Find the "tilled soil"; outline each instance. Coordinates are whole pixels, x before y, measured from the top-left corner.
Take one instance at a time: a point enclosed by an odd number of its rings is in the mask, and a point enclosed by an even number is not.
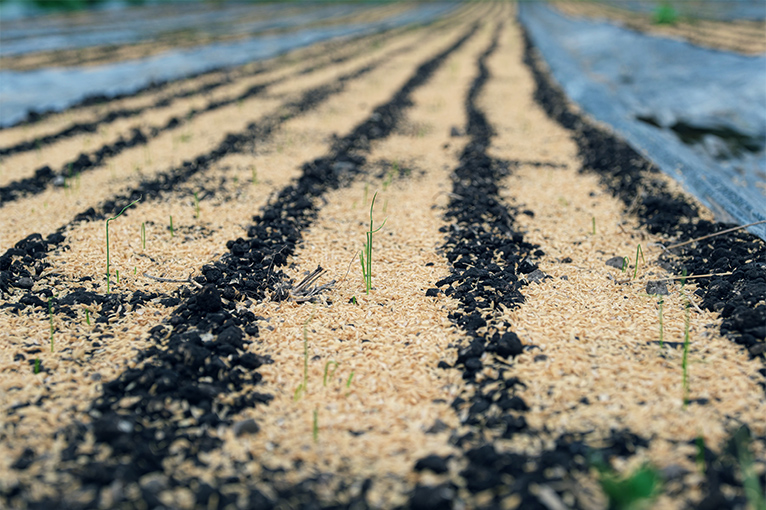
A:
[[[653,497],[660,508],[746,508],[745,475],[766,486],[766,368],[766,246],[743,230],[678,245],[727,228],[619,139],[578,112],[558,90],[506,4],[470,4],[434,24],[316,46],[276,59],[154,87],[2,130],[0,301],[0,406],[0,506],[15,508],[607,508],[609,470],[628,476],[647,462],[662,482]],[[363,278],[360,250],[371,263],[370,289]]]

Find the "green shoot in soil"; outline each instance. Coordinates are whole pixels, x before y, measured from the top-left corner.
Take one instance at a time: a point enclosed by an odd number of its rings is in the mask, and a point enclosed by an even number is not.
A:
[[[252,185],[257,185],[258,183],[257,172],[256,167],[255,165],[251,165],[251,181]]]
[[[54,327],[52,307],[52,297],[49,297],[48,302],[48,306],[50,326],[50,338],[51,352],[54,352],[54,332],[55,328]]]
[[[659,312],[659,329],[660,327],[659,336],[659,341],[660,347],[662,350],[663,346],[664,329],[663,326],[663,307],[664,301],[661,296],[658,302]]]
[[[119,270],[116,270],[115,273],[116,279],[116,283],[119,284]]]
[[[194,194],[195,208],[195,218],[198,219],[200,215],[198,194],[195,190]]]
[[[87,308],[85,308],[85,313],[86,323],[89,327],[91,325],[90,318],[89,309]]]
[[[34,367],[34,374],[38,374],[40,371],[40,362],[39,358],[35,358]]]
[[[145,222],[142,222],[141,229],[141,235],[142,249],[145,250],[146,246],[146,235]]]
[[[685,320],[684,343],[682,363],[683,379],[683,408],[686,409],[688,402],[689,389],[688,380],[688,364],[689,342],[690,303],[688,297],[685,299]],[[686,270],[683,270],[682,289],[685,283]]]
[[[328,374],[331,379],[334,375],[339,363],[331,360],[326,363],[324,371],[323,386],[326,388],[327,384]],[[331,371],[329,371],[330,364],[334,366]]]
[[[372,242],[373,234],[381,230],[385,224],[386,220],[384,220],[380,227],[374,230],[373,213],[374,205],[377,194],[377,191],[373,196],[370,208],[370,227],[366,235],[367,241],[364,248],[365,256],[360,252],[360,261],[362,265],[363,275],[365,280],[366,294],[369,294],[372,287]]]
[[[387,174],[383,182],[383,187],[384,191],[391,185],[394,179],[399,176],[399,165],[397,160],[392,165],[392,167]]]
[[[122,209],[119,214],[113,217],[106,220],[106,245],[107,267],[107,295],[110,291],[110,260],[109,237],[109,222],[116,219],[124,213],[128,208],[137,203],[141,199],[139,198],[129,204]]]
[[[595,217],[592,217],[592,235],[596,235],[596,222]]]
[[[313,440],[316,444],[318,441],[318,409],[313,410],[313,425],[312,430]]]
[[[357,300],[355,296],[355,295],[351,297],[351,303],[355,304],[353,305],[358,305]]]
[[[310,316],[304,324],[303,332],[304,346],[304,370],[303,381],[301,385],[299,385],[294,394],[294,400],[297,401],[301,396],[303,394],[307,392],[308,368],[308,337],[307,332],[308,324],[312,321],[316,311],[316,305]]]
[[[642,249],[640,243],[639,243],[637,247],[636,255],[635,260],[635,267],[633,279],[636,279],[637,275],[638,265],[639,255],[640,253],[641,258],[645,264],[645,261]]]
[[[169,228],[171,233],[171,237],[175,237],[172,215],[170,215],[169,218]]]
[[[350,388],[354,374],[354,370],[352,370],[347,380],[346,385],[347,388]]]
[[[624,273],[627,268],[629,264],[629,257],[623,257],[622,272]]]

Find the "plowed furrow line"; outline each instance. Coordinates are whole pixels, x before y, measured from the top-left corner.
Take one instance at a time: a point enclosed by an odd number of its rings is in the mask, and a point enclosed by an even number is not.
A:
[[[241,241],[231,243],[232,254],[223,260],[240,268],[233,272],[223,263],[206,268],[206,279],[221,286],[210,283],[187,300],[167,326],[152,328],[153,340],[164,345],[148,350],[149,363],[140,370],[129,371],[113,382],[104,385],[104,396],[95,403],[91,414],[96,418],[90,429],[80,428],[62,456],[66,469],[60,470],[57,485],[37,494],[44,499],[66,485],[72,489],[117,476],[134,485],[143,474],[156,471],[162,458],[176,450],[180,443],[191,441],[188,458],[195,458],[221,443],[209,433],[226,422],[226,415],[269,399],[250,390],[261,378],[253,370],[266,360],[251,353],[240,354],[247,347],[241,328],[255,320],[252,312],[237,309],[229,300],[233,284],[253,282],[255,286],[243,285],[243,293],[256,296],[275,284],[269,274],[269,265],[280,265],[294,248],[300,232],[315,214],[316,206],[309,200],[340,184],[343,174],[355,174],[347,163],[362,162],[370,141],[388,136],[409,102],[409,95],[426,80],[446,56],[463,44],[471,34],[466,34],[438,55],[419,67],[415,75],[384,105],[376,109],[372,116],[339,141],[328,156],[306,165],[302,178],[281,193],[278,202],[266,208],[262,216],[269,226],[256,224],[249,229],[252,234],[265,234],[266,238],[249,237],[250,250],[246,258],[236,247]],[[76,467],[78,457],[89,458],[92,450],[85,437],[108,443],[113,455],[111,460],[90,462],[86,468]],[[206,505],[214,498],[222,507],[234,497],[213,487],[211,494],[201,490]],[[140,403],[113,398],[114,392],[124,392],[127,387],[128,394],[134,391],[148,392]],[[286,205],[298,221],[275,222]],[[80,492],[66,500],[74,505],[78,498],[91,499],[92,494]],[[197,421],[198,410],[206,410],[205,424]],[[173,491],[178,486],[172,481],[167,488]],[[139,449],[127,445],[134,442]],[[221,392],[228,395],[215,398]]]
[[[118,106],[105,112],[101,111],[105,107],[109,108],[110,103],[119,103],[118,98],[107,100],[99,109],[97,117],[75,122],[55,132],[39,134],[30,138],[24,133],[24,138],[4,147],[0,148],[0,157],[42,149],[44,147],[81,134],[96,134],[99,129],[120,119],[132,118],[154,109],[168,107],[178,100],[211,93],[240,79],[275,72],[281,67],[296,67],[295,76],[307,74],[332,64],[339,64],[359,55],[372,47],[386,43],[406,28],[397,28],[378,34],[355,37],[349,40],[340,42],[336,41],[312,46],[307,50],[299,50],[285,56],[265,62],[251,63],[232,70],[209,72],[221,78],[205,80],[194,86],[195,78],[185,78],[192,86],[178,91],[165,94],[151,101],[129,108]],[[308,65],[296,65],[291,63],[299,59],[294,54],[302,53],[299,60],[312,63]],[[3,138],[7,140],[13,139],[9,128],[3,132]],[[133,96],[142,95],[140,91]]]
[[[109,164],[117,156],[124,151],[136,147],[147,146],[147,151],[152,140],[161,136],[166,132],[182,131],[185,125],[193,122],[195,118],[235,104],[240,104],[271,89],[276,85],[286,82],[299,76],[322,70],[326,66],[314,65],[307,69],[302,69],[270,79],[259,78],[250,85],[247,80],[240,80],[227,88],[232,89],[233,95],[224,93],[217,98],[194,97],[190,106],[180,104],[170,109],[165,108],[152,111],[152,116],[161,121],[153,125],[144,122],[139,126],[111,126],[108,135],[105,131],[103,136],[112,138],[116,140],[86,154],[81,152],[76,158],[62,164],[59,169],[53,170],[47,165],[37,168],[32,176],[11,182],[0,188],[0,206],[19,198],[41,193],[49,187],[57,185],[61,188],[74,185],[74,179],[87,178],[87,172]],[[10,158],[3,163],[14,170],[4,173],[6,179],[14,175],[26,173],[25,169],[32,160],[37,158],[33,155],[29,155],[24,162],[16,158]],[[52,161],[61,160],[62,148],[53,147],[39,156]],[[379,59],[393,58],[397,53],[406,52],[411,48],[399,47]],[[70,153],[76,153],[80,150],[75,141],[68,144]],[[181,142],[190,135],[181,133]],[[331,65],[339,65],[342,61]]]

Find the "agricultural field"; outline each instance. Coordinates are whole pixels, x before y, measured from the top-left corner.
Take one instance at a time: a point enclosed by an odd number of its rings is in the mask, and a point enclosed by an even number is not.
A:
[[[327,12],[302,22],[319,31],[354,25],[378,28],[320,39],[275,56],[142,85],[130,92],[74,100],[64,108],[43,108],[0,129],[0,509],[244,509],[301,508],[524,509],[685,508],[761,510],[766,499],[766,243],[749,231],[721,221],[651,161],[567,98],[517,17],[515,3],[480,2],[428,7],[424,19],[378,25],[385,19],[409,20],[412,4],[384,4]],[[160,56],[169,48],[241,43],[245,34],[177,30],[150,44],[140,39],[119,45],[2,55],[2,69],[20,73],[59,65],[89,67]],[[259,25],[267,36],[299,39],[300,28],[274,22],[275,16],[299,16],[299,7],[240,18]]]

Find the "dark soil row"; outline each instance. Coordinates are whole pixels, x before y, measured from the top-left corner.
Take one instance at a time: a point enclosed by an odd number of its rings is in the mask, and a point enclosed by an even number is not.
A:
[[[236,310],[233,301],[246,298],[263,299],[269,291],[278,299],[277,284],[289,282],[280,270],[294,250],[303,230],[315,219],[318,209],[316,198],[352,180],[360,172],[371,142],[390,135],[411,103],[410,94],[426,82],[447,56],[462,46],[478,30],[475,25],[445,50],[420,66],[409,80],[387,103],[377,108],[370,117],[336,142],[327,156],[305,164],[301,178],[281,192],[275,202],[265,208],[248,230],[249,238],[232,240],[228,244],[229,252],[221,261],[205,266],[199,281],[205,287],[188,295],[169,321],[174,329],[169,336],[167,325],[158,325],[150,331],[155,345],[139,356],[147,362],[142,368],[125,371],[118,379],[104,385],[103,394],[92,406],[93,423],[88,426],[75,424],[66,428],[67,445],[60,469],[84,488],[76,494],[67,493],[67,487],[59,487],[62,499],[35,503],[41,508],[91,508],[96,506],[101,492],[109,489],[116,480],[133,488],[141,476],[162,469],[162,460],[170,456],[169,445],[179,438],[187,438],[192,444],[182,455],[199,463],[198,455],[217,447],[220,441],[205,431],[220,425],[231,426],[231,421],[220,417],[269,401],[269,396],[251,390],[261,380],[256,368],[270,361],[268,357],[241,352],[259,334],[257,319],[251,312]],[[232,496],[199,480],[181,480],[170,473],[166,485],[140,489],[139,499],[150,508],[160,505],[158,493],[174,487],[195,487],[196,505],[223,508],[232,501]],[[205,412],[198,420],[187,412],[201,432],[192,437],[179,422],[180,418],[166,410],[168,401],[184,401]],[[107,461],[97,461],[85,442],[88,431],[95,435],[97,449],[107,445],[113,453]],[[254,489],[250,494],[249,508],[272,508],[274,503]],[[34,502],[34,496],[17,486],[11,493],[2,496],[11,502]],[[44,453],[28,451],[17,463],[19,468],[27,468]],[[126,396],[141,396],[140,400],[127,410],[117,404]],[[137,503],[123,494],[116,504],[120,507]],[[231,404],[225,406],[218,403],[221,394],[232,395]],[[253,488],[252,480],[243,479],[236,481]],[[282,496],[287,497],[294,492],[287,490]],[[205,376],[209,382],[199,382]]]
[[[192,108],[183,116],[170,118],[164,126],[152,128],[148,134],[137,128],[133,128],[131,137],[126,140],[121,137],[114,143],[106,144],[88,154],[81,153],[77,159],[64,163],[58,171],[52,170],[48,165],[36,170],[34,176],[18,180],[0,188],[0,207],[7,203],[20,198],[41,193],[59,181],[64,186],[64,178],[74,176],[102,166],[110,159],[133,147],[146,145],[166,131],[174,130],[190,122],[199,115],[216,110],[259,95],[272,86],[298,77],[302,74],[326,67],[335,63],[331,61],[313,66],[308,70],[298,71],[291,75],[254,86],[236,96],[209,102],[207,106],[199,110]],[[389,53],[368,66],[368,71],[397,54],[408,51],[412,47],[408,47]],[[340,61],[351,59],[352,55],[341,58]]]
[[[77,214],[73,220],[61,226],[45,240],[38,234],[30,235],[0,256],[0,293],[8,293],[11,287],[26,290],[26,294],[14,303],[5,303],[1,307],[17,313],[27,310],[44,309],[48,306],[47,299],[53,297],[50,291],[36,294],[31,289],[33,283],[49,265],[46,261],[47,252],[64,246],[65,237],[63,233],[74,224],[84,221],[102,221],[118,213],[135,200],[159,200],[171,194],[180,192],[180,188],[193,177],[202,173],[218,161],[233,153],[249,151],[256,140],[262,142],[269,139],[275,130],[283,123],[317,107],[331,97],[343,91],[347,83],[374,70],[382,61],[378,61],[359,68],[335,79],[330,83],[308,90],[297,100],[284,104],[279,113],[250,124],[244,132],[229,135],[211,152],[164,172],[126,192],[118,194],[98,205]],[[72,317],[77,313],[73,309],[76,305],[99,304],[105,313],[96,321],[106,321],[109,314],[116,313],[124,314],[123,304],[139,305],[158,298],[168,306],[176,306],[179,302],[179,296],[168,296],[138,291],[130,295],[115,293],[106,295],[80,290],[56,297],[51,301],[54,311]],[[216,189],[202,190],[204,195],[215,195]],[[83,277],[83,282],[91,277]]]

